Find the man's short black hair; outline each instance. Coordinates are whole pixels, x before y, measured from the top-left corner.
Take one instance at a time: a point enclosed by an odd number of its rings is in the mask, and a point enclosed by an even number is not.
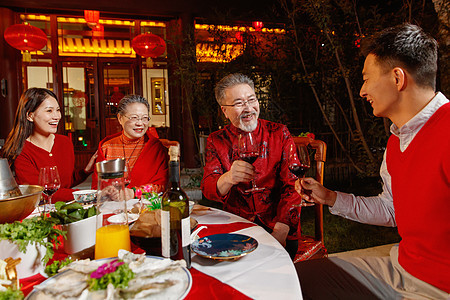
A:
[[[418,85],[435,89],[436,84],[437,62],[437,52],[438,46],[435,39],[423,31],[423,29],[416,25],[406,23],[383,30],[372,37],[362,42],[362,51],[365,56],[371,54],[375,55],[378,62],[391,69],[397,67],[401,67],[410,73]]]

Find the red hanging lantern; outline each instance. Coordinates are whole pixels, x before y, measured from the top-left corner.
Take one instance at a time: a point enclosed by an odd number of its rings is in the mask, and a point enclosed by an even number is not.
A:
[[[84,17],[88,26],[91,27],[95,27],[99,22],[99,11],[91,10],[84,10]]]
[[[42,49],[47,43],[47,35],[39,28],[26,23],[23,24],[18,24],[12,25],[7,28],[4,33],[4,37],[7,43],[13,47],[19,50],[24,51],[34,51]]]
[[[252,24],[255,30],[257,31],[261,31],[264,25],[262,21],[256,21],[252,22]]]
[[[160,37],[156,35],[149,33],[141,34],[135,37],[132,41],[131,45],[135,52],[139,55],[143,57],[149,57],[154,58],[158,57],[164,53],[166,48],[166,44],[164,40]]]

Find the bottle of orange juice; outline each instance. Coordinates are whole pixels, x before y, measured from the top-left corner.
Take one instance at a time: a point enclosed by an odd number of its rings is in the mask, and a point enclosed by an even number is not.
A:
[[[96,163],[98,175],[97,214],[98,212],[97,221],[96,239],[95,250],[95,259],[114,257],[118,256],[118,250],[122,249],[130,251],[130,240],[128,222],[128,218],[125,195],[124,175],[125,163],[124,159],[116,159]]]

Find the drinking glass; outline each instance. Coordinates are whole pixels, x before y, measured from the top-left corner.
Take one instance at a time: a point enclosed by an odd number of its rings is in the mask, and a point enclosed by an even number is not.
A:
[[[44,200],[40,202],[44,207],[43,211],[45,215],[46,206],[50,205],[52,196],[60,187],[61,183],[58,171],[57,166],[47,166],[40,168],[39,179],[39,185],[44,188],[43,193],[46,197],[42,197]]]
[[[248,163],[253,164],[257,159],[260,155],[260,150],[261,152],[260,146],[255,139],[251,132],[247,132],[239,135],[238,144],[238,154],[240,159],[245,161]],[[266,188],[258,188],[256,185],[255,178],[252,181],[252,188],[245,191],[247,193],[255,192],[264,190]]]
[[[297,145],[299,146],[292,145],[290,149],[288,158],[289,164],[289,168],[290,172],[294,174],[299,179],[303,178],[305,174],[310,168],[310,162],[308,150],[306,145]],[[303,198],[302,201],[301,206],[313,206],[314,203],[306,201]],[[302,186],[302,190],[306,193],[308,192]]]

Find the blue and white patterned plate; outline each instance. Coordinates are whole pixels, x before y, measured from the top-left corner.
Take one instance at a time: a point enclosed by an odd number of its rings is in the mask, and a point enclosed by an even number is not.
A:
[[[258,242],[253,238],[246,235],[229,233],[231,234],[217,234],[206,236],[195,241],[191,246],[193,251],[200,256],[217,260],[235,260],[252,252],[258,247]]]

